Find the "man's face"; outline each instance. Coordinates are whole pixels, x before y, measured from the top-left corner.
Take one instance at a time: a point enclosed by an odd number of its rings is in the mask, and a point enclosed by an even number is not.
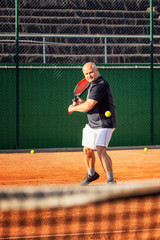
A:
[[[90,82],[94,82],[98,77],[98,73],[99,75],[98,70],[98,69],[92,65],[90,64],[86,64],[83,69],[83,72],[87,81]]]

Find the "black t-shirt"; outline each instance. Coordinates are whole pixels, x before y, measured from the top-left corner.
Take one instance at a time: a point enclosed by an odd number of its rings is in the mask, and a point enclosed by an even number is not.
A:
[[[103,79],[102,76],[99,76],[97,80],[93,83],[91,83],[89,88],[88,91],[87,99],[90,99],[98,101],[98,102],[92,109],[87,112],[88,122],[89,120],[89,126],[92,128],[97,128],[95,129],[102,128],[116,128],[116,116],[114,100],[112,92],[110,87],[106,80]],[[111,112],[111,116],[110,117],[106,117],[105,114],[106,111],[110,111]]]

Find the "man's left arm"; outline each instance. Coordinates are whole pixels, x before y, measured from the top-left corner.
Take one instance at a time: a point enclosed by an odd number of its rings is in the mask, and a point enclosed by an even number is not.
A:
[[[72,105],[69,106],[68,111],[69,112],[75,112],[73,111],[82,112],[87,112],[93,108],[98,102],[98,101],[91,99],[86,99],[88,100],[83,103],[79,105],[74,106]]]

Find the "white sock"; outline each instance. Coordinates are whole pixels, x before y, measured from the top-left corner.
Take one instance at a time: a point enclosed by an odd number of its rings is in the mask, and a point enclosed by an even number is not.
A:
[[[95,174],[95,168],[86,168],[88,169],[88,173],[91,177],[92,176]]]
[[[109,174],[107,171],[106,176],[107,174],[107,179],[110,181],[114,179],[113,174],[113,172],[109,172]]]

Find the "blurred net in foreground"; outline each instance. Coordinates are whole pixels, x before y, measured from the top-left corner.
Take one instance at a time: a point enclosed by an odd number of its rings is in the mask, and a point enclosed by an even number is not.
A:
[[[99,239],[112,240],[125,239],[129,240],[133,239],[148,240],[159,239],[160,233],[160,181],[145,181],[147,182],[128,183],[119,184],[112,186],[103,185],[99,186],[80,187],[74,186],[60,186],[56,187],[52,186],[18,187],[1,187],[0,192],[0,239],[59,239],[70,239],[74,240],[79,239]]]

